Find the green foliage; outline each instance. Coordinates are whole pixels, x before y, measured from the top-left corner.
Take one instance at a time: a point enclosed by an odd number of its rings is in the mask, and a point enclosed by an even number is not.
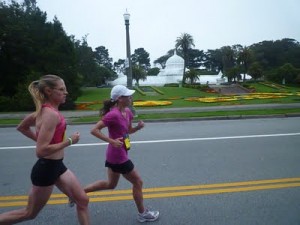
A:
[[[149,70],[151,66],[150,62],[149,53],[143,48],[137,48],[139,49],[135,49],[134,53],[131,57],[133,66],[135,65],[141,67],[146,71],[148,71]]]
[[[299,73],[300,65],[300,44],[296,40],[292,39],[285,38],[285,39],[273,41],[265,41],[251,45],[249,48],[252,52],[254,56],[254,61],[259,64],[259,70],[258,74],[264,75],[266,79],[274,82],[281,83],[285,78],[285,82],[292,84],[292,83],[296,84],[296,79]]]
[[[196,69],[203,65],[203,63],[205,56],[204,52],[202,49],[201,51],[197,49],[191,49],[187,50],[189,51],[188,55],[189,59],[188,58],[188,63],[187,67],[191,69]]]
[[[11,108],[11,98],[4,96],[0,96],[0,110],[1,112],[5,112],[14,111]]]
[[[189,79],[191,84],[193,84],[198,80],[200,80],[199,76],[200,76],[197,70],[196,70],[192,68],[192,70],[191,68],[188,72],[187,71],[185,75],[186,79]]]
[[[158,58],[159,59],[154,60],[154,64],[159,64],[161,67],[162,68],[164,69],[166,65],[166,62],[170,56],[171,57],[173,54],[174,53],[170,54],[169,53],[165,55]]]
[[[106,68],[111,70],[112,68],[112,58],[109,57],[109,55],[108,48],[107,50],[104,46],[100,46],[95,49],[96,51],[94,53],[96,62],[100,65],[104,67],[106,67]]]
[[[179,87],[179,84],[177,83],[168,83],[163,86],[165,87]]]
[[[27,91],[27,85],[32,81],[31,78],[37,79],[41,76],[47,74],[56,74],[62,77],[65,81],[70,92],[71,97],[69,101],[73,101],[79,96],[79,85],[75,79],[77,64],[73,40],[67,36],[60,23],[56,18],[51,22],[46,22],[46,13],[42,12],[33,2],[26,2],[22,5],[16,2],[12,1],[11,5],[7,5],[1,1],[0,6],[0,14],[1,18],[0,23],[0,41],[1,45],[0,64],[1,71],[0,86],[1,96],[8,98],[13,102],[13,106],[5,106],[14,110],[25,110],[32,109],[32,102]]]
[[[147,73],[148,76],[157,76],[155,75],[159,74],[160,70],[158,67],[154,67],[154,68],[149,69]]]
[[[191,49],[195,46],[193,37],[191,35],[187,33],[182,33],[180,37],[177,37],[175,46],[176,48],[176,49],[180,50],[181,53],[184,60],[184,64],[183,75],[182,84],[185,84],[185,73],[187,65],[189,65],[189,54]]]
[[[142,66],[138,65],[133,65],[132,70],[132,77],[135,81],[136,80],[137,85],[139,85],[139,80],[145,80],[146,78],[146,72],[144,68]]]
[[[252,76],[251,77],[255,80],[256,80],[262,77],[263,73],[262,67],[261,66],[258,62],[254,62],[250,67],[248,71],[248,74]]]
[[[194,84],[184,84],[183,87],[188,88],[198,89],[202,89],[204,87],[208,87],[208,85]]]
[[[287,63],[280,67],[279,68],[277,73],[277,77],[282,78],[282,80],[285,80],[285,83],[294,83],[297,76],[300,72],[300,69],[296,69],[292,64],[288,63]]]

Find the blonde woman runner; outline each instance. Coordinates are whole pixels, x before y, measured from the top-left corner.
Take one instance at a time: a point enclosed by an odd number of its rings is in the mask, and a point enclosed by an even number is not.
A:
[[[0,225],[9,225],[28,220],[34,219],[46,204],[49,199],[54,187],[55,186],[68,196],[72,198],[76,202],[78,219],[81,225],[89,225],[90,223],[88,208],[88,204],[89,200],[76,177],[63,163],[64,153],[64,148],[76,143],[79,141],[80,135],[78,132],[73,133],[69,138],[65,138],[66,123],[64,118],[58,109],[59,105],[65,102],[68,93],[64,81],[59,77],[55,75],[45,75],[38,80],[33,82],[29,85],[29,90],[35,103],[36,108],[36,112],[26,116],[22,122],[18,125],[17,130],[29,138],[36,142],[36,155],[38,159],[32,169],[31,175],[32,187],[29,193],[27,207],[11,211],[0,214]],[[35,126],[35,131],[30,128]]]

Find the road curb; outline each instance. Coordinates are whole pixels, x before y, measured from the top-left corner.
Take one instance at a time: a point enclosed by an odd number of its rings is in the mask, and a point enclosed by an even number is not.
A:
[[[154,119],[144,119],[142,120],[146,123],[165,122],[172,122],[191,121],[198,121],[219,120],[229,120],[250,119],[260,119],[267,118],[265,119],[272,118],[281,118],[296,117],[300,117],[300,113],[287,113],[289,114],[284,114],[264,115],[238,115],[222,116],[202,117],[179,118],[174,118]],[[71,119],[67,119],[67,124],[70,125],[80,125],[91,124],[95,124],[95,122],[72,122],[72,120]],[[0,125],[0,128],[11,127],[15,127],[18,125],[12,124],[7,124],[5,125]],[[139,117],[135,118],[133,122],[136,122],[140,120],[137,118]]]

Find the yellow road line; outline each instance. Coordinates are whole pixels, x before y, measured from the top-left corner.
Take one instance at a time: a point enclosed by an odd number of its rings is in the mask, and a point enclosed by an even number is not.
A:
[[[160,198],[181,197],[186,196],[205,195],[214,194],[231,193],[253,191],[266,190],[288,188],[300,187],[300,177],[293,178],[289,178],[266,180],[247,181],[239,182],[225,183],[209,184],[205,184],[186,186],[161,187],[153,188],[147,188],[143,189],[145,199],[150,198]],[[113,201],[132,200],[131,190],[114,190],[112,191],[105,191],[89,193],[90,198],[90,202],[102,202]],[[27,205],[28,196],[0,196],[0,207],[25,206]],[[67,197],[63,194],[52,194],[48,204],[66,204],[68,201]]]

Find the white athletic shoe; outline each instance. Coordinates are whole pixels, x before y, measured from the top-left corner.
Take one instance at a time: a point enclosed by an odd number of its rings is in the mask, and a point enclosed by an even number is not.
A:
[[[151,211],[147,209],[146,209],[144,213],[138,213],[138,218],[137,216],[138,221],[142,223],[145,222],[152,222],[157,220],[159,216],[159,211]]]

